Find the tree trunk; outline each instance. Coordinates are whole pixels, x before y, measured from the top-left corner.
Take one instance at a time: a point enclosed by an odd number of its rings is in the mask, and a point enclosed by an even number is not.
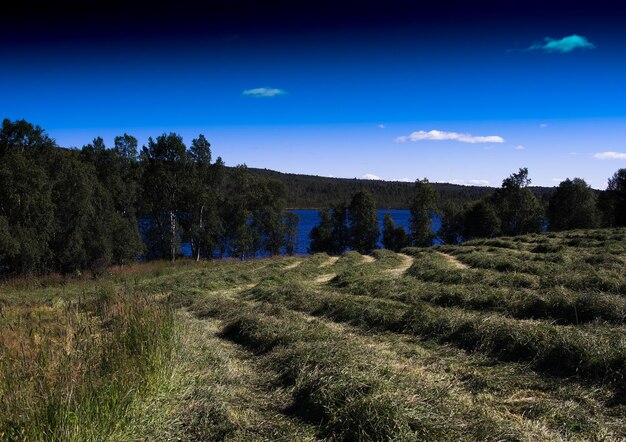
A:
[[[200,210],[199,225],[199,229],[200,235],[202,234],[203,222],[203,215],[204,205],[202,205]],[[196,257],[196,261],[199,262],[200,258],[200,241],[198,238],[197,244]]]
[[[175,218],[174,211],[170,211],[170,248],[171,262],[175,262],[175,251],[176,253],[175,246],[176,222]]]

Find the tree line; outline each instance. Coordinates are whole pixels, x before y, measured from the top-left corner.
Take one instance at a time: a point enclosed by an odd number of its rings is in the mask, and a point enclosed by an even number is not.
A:
[[[626,226],[626,169],[620,169],[610,178],[606,191],[600,193],[592,189],[582,178],[565,179],[552,193],[544,205],[530,187],[531,181],[526,167],[503,180],[501,187],[481,199],[463,203],[450,199],[442,199],[436,187],[426,179],[416,181],[413,185],[413,194],[410,204],[410,220],[408,233],[402,226],[396,226],[390,214],[386,214],[383,221],[382,242],[385,248],[397,251],[409,246],[427,247],[436,239],[443,243],[454,244],[473,239],[539,233],[545,230],[555,231],[588,228]],[[368,190],[362,190],[354,194],[349,204],[338,204],[328,210],[320,210],[320,223],[310,233],[310,253],[325,252],[331,254],[340,254],[349,249],[368,254],[377,247],[380,234],[374,197]],[[441,218],[441,226],[437,233],[433,232],[432,219],[435,214]]]
[[[88,269],[99,271],[110,265],[133,263],[139,259],[174,259],[181,254],[181,243],[189,243],[194,259],[230,256],[245,258],[261,251],[273,255],[294,253],[299,220],[297,215],[287,210],[289,187],[281,174],[252,172],[245,166],[227,167],[220,157],[213,161],[210,142],[201,134],[187,146],[180,135],[171,133],[151,138],[140,149],[136,138],[127,134],[115,137],[113,146],[107,147],[101,137],[79,149],[62,149],[41,128],[23,120],[11,121],[5,118],[0,129],[0,275],[52,272],[70,273]],[[411,213],[410,230],[406,231],[387,216],[383,223],[382,241],[385,247],[396,251],[407,246],[430,246],[436,237],[444,243],[455,243],[471,239],[554,230],[608,226],[626,226],[626,168],[616,171],[605,192],[594,191],[582,179],[564,180],[554,191],[539,193],[531,187],[527,169],[521,169],[504,180],[500,189],[481,189],[480,197],[473,200],[451,197],[440,186],[421,179],[411,185],[411,196],[407,203]],[[348,203],[336,203],[320,213],[320,223],[311,233],[310,251],[338,254],[350,248],[366,254],[377,246],[380,234],[376,215],[376,193],[352,180],[345,180],[357,186]],[[433,233],[431,218],[436,213],[443,219],[440,231]],[[322,200],[332,201],[325,183]],[[298,180],[317,178],[296,175]]]
[[[222,158],[212,159],[210,142],[201,134],[186,147],[181,136],[174,133],[159,135],[140,148],[136,138],[127,134],[116,137],[110,149],[100,137],[80,149],[62,149],[41,128],[23,120],[13,121],[5,119],[0,130],[0,275],[52,272],[72,273],[86,269],[99,270],[115,264],[128,264],[143,258],[177,259],[182,242],[189,242],[194,259],[230,256],[244,258],[262,250],[270,254],[294,253],[299,216],[286,210],[286,189],[283,183],[275,179],[253,176],[244,165],[227,170]]]
[[[353,195],[362,190],[368,191],[373,195],[377,209],[381,210],[390,209],[407,209],[411,205],[413,197],[413,183],[409,182],[340,178],[335,178],[278,172],[274,170],[250,168],[251,175],[280,180],[287,186],[287,207],[299,209],[311,209],[330,208],[349,201]],[[436,190],[441,200],[462,204],[484,198],[493,192],[493,188],[481,186],[470,186],[446,183],[431,183]],[[530,191],[545,205],[555,188],[550,187],[530,186]]]

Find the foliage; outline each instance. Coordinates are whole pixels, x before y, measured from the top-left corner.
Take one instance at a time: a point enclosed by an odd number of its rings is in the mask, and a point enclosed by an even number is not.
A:
[[[543,209],[536,197],[528,188],[531,181],[528,177],[528,168],[521,168],[518,172],[511,175],[502,182],[501,188],[497,189],[489,199],[493,205],[501,221],[501,233],[505,235],[518,235],[527,233],[540,232],[543,226]]]
[[[137,139],[127,134],[114,138],[114,148],[108,148],[100,136],[79,150],[60,149],[41,128],[24,121],[3,120],[0,138],[0,276],[57,271],[77,274],[86,269],[98,275],[111,265],[126,265],[136,262],[139,257],[177,259],[182,241],[188,242],[196,259],[212,257],[216,247],[224,254],[246,257],[262,249],[277,255],[281,250],[294,251],[297,219],[287,215],[285,208],[285,187],[280,181],[250,176],[245,167],[239,168],[239,176],[225,183],[226,168],[220,157],[213,163],[209,141],[202,135],[194,139],[188,149],[180,135],[171,133],[150,138],[137,157]]]
[[[362,190],[366,190],[373,194],[378,210],[397,209],[405,209],[409,208],[413,199],[414,187],[413,183],[376,180],[369,180],[354,178],[331,178],[327,177],[277,172],[272,170],[250,168],[250,173],[255,176],[281,180],[287,187],[287,206],[291,208],[308,209],[330,208],[339,203],[347,201],[356,193]],[[438,192],[442,201],[449,201],[461,206],[465,203],[485,198],[492,194],[494,189],[490,187],[478,186],[469,186],[446,183],[430,183]],[[533,186],[528,188],[542,201],[553,193],[553,188],[547,187]],[[228,168],[229,175],[233,168]]]
[[[603,200],[603,211],[609,224],[615,226],[626,226],[626,169],[619,169],[609,180],[605,198]]]
[[[436,188],[426,179],[421,180],[417,180],[414,185],[413,199],[410,208],[411,215],[410,226],[412,238],[412,244],[418,246],[431,246],[435,235],[432,229],[431,215],[437,211],[437,206],[438,194]]]
[[[383,222],[383,228],[382,241],[384,248],[397,252],[398,252],[405,247],[409,246],[410,242],[410,238],[409,236],[402,226],[396,226],[392,218],[390,213],[386,213]]]
[[[323,210],[319,212],[320,220],[320,224],[312,229],[310,233],[311,242],[309,249],[309,253],[327,253],[331,255],[340,255],[346,250],[349,244],[349,232],[347,224],[348,210],[344,204],[337,204],[331,211],[327,210]]]
[[[597,197],[595,193],[587,184],[583,179],[575,178],[573,180],[567,179],[559,184],[555,192],[552,196],[547,211],[548,225],[549,229],[554,231],[584,228],[594,228],[599,226],[600,219],[597,202]]]
[[[482,200],[477,202],[468,204],[464,211],[461,223],[461,235],[466,240],[470,240],[476,238],[491,238],[496,236],[500,233],[501,223],[500,219],[492,203],[488,201]]]
[[[369,254],[377,246],[379,234],[378,217],[375,206],[375,202],[371,193],[364,191],[356,193],[352,198],[348,210],[349,239],[350,248],[364,254]]]

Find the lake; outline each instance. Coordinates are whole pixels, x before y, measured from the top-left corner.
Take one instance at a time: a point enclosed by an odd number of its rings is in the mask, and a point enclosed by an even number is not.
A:
[[[295,254],[307,254],[310,241],[309,234],[313,228],[319,224],[320,219],[318,214],[318,210],[291,210],[300,216],[300,222],[298,228],[297,242]],[[402,226],[408,232],[409,230],[410,210],[378,210],[378,217],[381,236],[379,239],[379,247],[383,248],[380,242],[382,238],[382,226],[384,217],[386,213],[390,213],[397,226]],[[181,244],[181,252],[187,256],[191,256],[191,250],[188,242]],[[440,228],[441,222],[440,218],[434,214],[432,221],[433,223],[433,229],[435,232]],[[258,254],[260,257],[262,254]]]

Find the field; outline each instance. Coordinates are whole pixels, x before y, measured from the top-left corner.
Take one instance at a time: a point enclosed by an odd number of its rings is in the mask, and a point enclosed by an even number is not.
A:
[[[381,249],[366,257],[351,251],[337,258],[323,255],[245,261],[150,263],[115,269],[95,280],[87,275],[69,280],[56,276],[8,281],[0,287],[0,440],[181,440],[185,441],[446,440],[626,440],[626,229],[603,229],[474,241],[462,245],[403,250],[401,255]]]

